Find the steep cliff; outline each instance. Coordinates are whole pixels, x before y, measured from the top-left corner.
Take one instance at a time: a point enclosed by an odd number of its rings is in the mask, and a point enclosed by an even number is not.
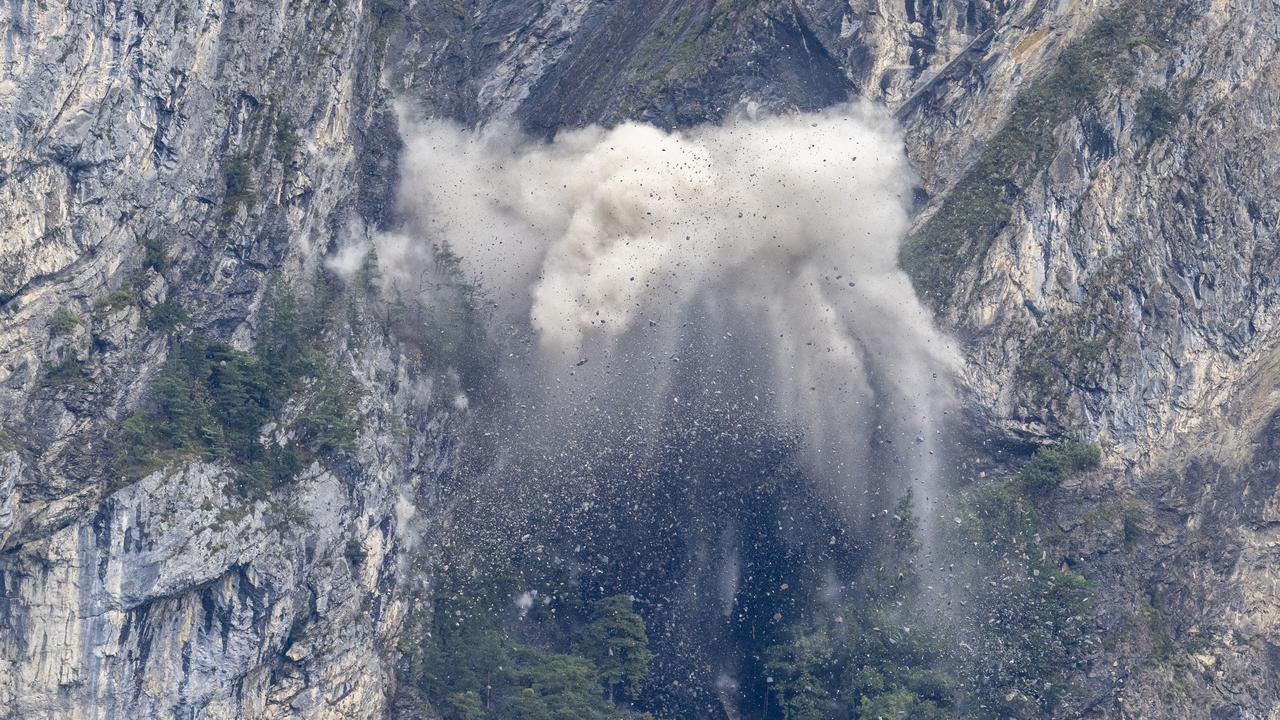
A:
[[[563,127],[637,119],[674,128],[762,108],[813,110],[855,95],[888,105],[902,123],[919,180],[915,228],[903,260],[943,324],[963,341],[968,399],[983,422],[1020,441],[1076,434],[1099,440],[1105,466],[1042,499],[1062,561],[1095,582],[1108,642],[1084,670],[1100,693],[1086,711],[1107,717],[1274,717],[1280,673],[1280,602],[1274,588],[1280,551],[1280,471],[1276,470],[1278,221],[1280,10],[1264,0],[1189,1],[1160,5],[1029,0],[529,2],[80,2],[6,4],[0,82],[0,550],[0,705],[8,717],[378,717],[388,713],[416,524],[433,515],[435,489],[451,474],[467,415],[451,357],[425,357],[393,332],[351,332],[384,323],[361,305],[325,330],[326,363],[349,381],[359,420],[352,449],[308,458],[291,481],[258,494],[237,490],[244,469],[216,453],[173,453],[146,476],[122,475],[113,458],[121,429],[183,339],[197,332],[249,353],[263,334],[270,286],[308,286],[335,248],[394,225],[399,140],[393,103],[469,124],[509,120],[545,136]],[[305,377],[272,419],[285,434],[318,390]]]
[[[112,442],[175,346],[168,341],[196,329],[248,349],[269,276],[309,277],[334,236],[385,221],[398,141],[368,48],[372,26],[356,7],[338,4],[15,3],[6,6],[2,111],[3,329],[4,516],[0,530],[4,551],[0,703],[7,717],[360,717],[379,714],[391,680],[385,655],[399,633],[401,547],[417,493],[429,493],[448,464],[451,408],[438,400],[431,379],[398,353],[334,337],[331,359],[355,384],[363,430],[349,462],[331,467],[314,462],[287,488],[252,498],[229,488],[238,470],[217,459],[178,454],[141,480],[122,478],[111,463]]]
[[[1120,44],[1095,30],[1080,42],[1083,56],[1104,81],[1060,118],[1023,106],[956,185],[966,203],[922,216],[916,240],[923,248],[962,228],[966,257],[948,255],[950,282],[935,298],[948,323],[967,339],[973,388],[1001,425],[1029,434],[1071,431],[1095,434],[1107,449],[1109,471],[1047,503],[1064,535],[1067,561],[1098,582],[1115,634],[1116,713],[1139,717],[1272,717],[1280,702],[1272,689],[1277,671],[1276,599],[1276,529],[1270,508],[1280,484],[1273,465],[1275,395],[1277,247],[1275,73],[1280,20],[1271,6],[1177,3],[1116,16]],[[1041,88],[1060,97],[1064,79],[1051,72],[1021,92],[1037,101]],[[974,202],[978,182],[1003,183],[995,203]],[[1041,133],[1046,143],[1033,152],[1018,146]],[[1001,167],[992,159],[1022,161],[1026,167]]]

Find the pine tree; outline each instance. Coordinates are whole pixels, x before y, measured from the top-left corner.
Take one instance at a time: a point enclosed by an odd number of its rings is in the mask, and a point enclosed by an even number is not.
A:
[[[770,680],[769,687],[784,720],[821,720],[833,716],[835,705],[828,687],[834,661],[834,649],[830,638],[822,629],[795,637],[791,642],[772,647],[767,651],[764,668]]]
[[[596,601],[593,605],[592,621],[587,631],[587,653],[597,664],[601,683],[607,690],[610,699],[616,702],[620,691],[625,696],[633,699],[639,694],[643,680],[647,677],[652,654],[649,649],[645,624],[642,617],[634,610],[631,597],[624,595],[615,595]]]
[[[485,713],[479,694],[475,689],[451,694],[447,699],[445,704],[448,717],[457,720],[483,720]]]

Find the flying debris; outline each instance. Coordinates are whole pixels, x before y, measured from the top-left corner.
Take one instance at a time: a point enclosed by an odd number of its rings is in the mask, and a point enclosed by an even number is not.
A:
[[[497,300],[518,346],[501,370],[512,397],[495,412],[502,440],[492,444],[500,457],[466,491],[483,495],[469,530],[502,538],[499,548],[533,569],[510,591],[520,615],[533,624],[556,612],[561,594],[629,592],[653,629],[655,687],[698,686],[694,666],[722,671],[738,687],[733,660],[766,651],[721,622],[736,616],[744,628],[774,625],[777,638],[801,626],[819,602],[843,603],[868,592],[868,576],[852,566],[871,557],[869,534],[889,527],[908,532],[942,471],[926,452],[908,452],[904,440],[932,438],[949,399],[948,377],[957,365],[897,264],[897,246],[908,225],[902,194],[911,182],[900,138],[888,120],[845,107],[819,116],[783,117],[672,132],[633,124],[568,132],[545,144],[498,136],[485,141],[450,126],[429,123],[415,131],[440,140],[428,154],[411,135],[405,164],[407,177],[429,189],[418,203],[460,258],[461,270]],[[884,645],[918,637],[891,612]],[[513,239],[515,249],[483,245],[477,225]],[[835,615],[849,632],[865,632],[868,617]],[[867,512],[915,491],[915,507]],[[884,581],[896,588],[914,587],[903,572],[884,572]],[[531,589],[552,577],[565,588]],[[671,713],[663,717],[705,717],[704,713]],[[462,172],[439,173],[442,161]]]

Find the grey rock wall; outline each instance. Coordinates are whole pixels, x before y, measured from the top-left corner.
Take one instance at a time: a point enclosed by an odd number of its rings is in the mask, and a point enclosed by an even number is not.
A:
[[[356,465],[335,473],[313,465],[292,489],[253,503],[226,489],[233,470],[192,459],[124,487],[106,469],[107,439],[164,359],[168,341],[149,321],[151,309],[167,299],[181,304],[192,327],[247,347],[267,276],[306,277],[338,236],[387,221],[398,143],[368,36],[373,26],[360,4],[144,2],[7,3],[0,12],[6,42],[0,48],[0,227],[0,422],[4,427],[0,499],[0,715],[13,718],[242,717],[364,718],[381,715],[390,692],[390,660],[404,610],[396,594],[420,490],[428,495],[449,464],[450,410],[436,402],[429,377],[385,348],[334,348],[335,357],[359,378],[364,424]],[[157,241],[170,258],[166,268],[146,267],[146,242]],[[237,170],[246,178],[236,199],[228,184]],[[60,311],[75,319],[68,329],[50,321]]]

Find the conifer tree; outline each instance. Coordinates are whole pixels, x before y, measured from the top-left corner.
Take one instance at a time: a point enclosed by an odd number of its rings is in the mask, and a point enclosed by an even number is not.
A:
[[[626,595],[613,595],[597,601],[593,604],[592,620],[587,632],[587,653],[597,664],[601,682],[607,690],[610,699],[616,701],[620,690],[625,697],[634,698],[639,694],[643,680],[647,677],[652,656],[649,648],[645,624],[641,616],[634,611],[632,599]]]

